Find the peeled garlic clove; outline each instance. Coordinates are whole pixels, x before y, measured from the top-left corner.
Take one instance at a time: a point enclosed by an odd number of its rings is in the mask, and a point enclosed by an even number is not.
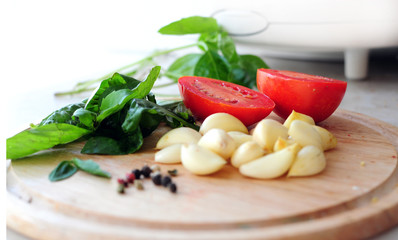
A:
[[[231,136],[234,141],[236,145],[236,146],[240,146],[242,144],[246,142],[254,140],[252,139],[254,138],[250,135],[242,132],[236,131],[231,131],[227,132],[229,136]]]
[[[204,134],[200,140],[199,139],[198,145],[208,149],[214,152],[219,155],[225,159],[229,159],[236,148],[236,145],[233,139],[227,133],[227,132],[221,129],[211,129]]]
[[[197,143],[202,136],[200,133],[191,128],[185,127],[179,127],[181,128],[176,128],[171,130],[162,136],[157,143],[156,148],[158,149],[162,149],[168,146],[176,144],[193,143]]]
[[[298,144],[294,144],[277,152],[272,153],[258,159],[249,162],[240,166],[239,170],[242,175],[250,177],[261,179],[269,179],[276,178],[281,176],[287,172],[291,166],[296,156],[296,155],[300,148]]]
[[[215,153],[211,151],[196,144],[184,144],[181,149],[181,161],[184,167],[189,171],[194,174],[201,175],[206,175],[214,173],[220,170],[220,169],[228,162]]]
[[[225,130],[226,132],[231,131],[239,131],[244,133],[248,133],[248,130],[244,124],[237,118],[229,114],[225,113],[216,113],[207,117],[203,122],[200,128],[199,132],[204,135],[205,133],[211,129],[216,128]]]
[[[315,130],[319,133],[321,137],[322,145],[324,151],[329,150],[335,148],[337,144],[337,140],[335,136],[330,132],[326,129],[319,126],[313,126]]]
[[[256,142],[252,141],[247,141],[238,147],[233,154],[231,158],[231,163],[234,167],[238,168],[243,164],[247,163],[253,160],[257,159],[261,157],[265,154],[265,152]]]
[[[323,149],[322,144],[322,140],[320,135],[311,124],[308,123],[300,120],[294,120],[291,124],[288,133],[296,143],[300,144],[303,147],[309,145],[313,145],[319,148],[319,149]]]
[[[292,112],[285,121],[283,125],[288,128],[290,127],[291,123],[295,120],[300,120],[308,123],[312,125],[315,125],[315,123],[312,117],[309,116],[301,113],[299,113],[293,110]]]
[[[182,144],[175,144],[164,148],[159,151],[155,153],[155,162],[170,164],[179,163],[181,162],[181,150]]]
[[[308,176],[317,174],[324,170],[326,166],[326,160],[323,151],[317,147],[309,145],[303,148],[299,151],[293,164],[288,173],[288,176]]]
[[[289,139],[289,138],[287,139],[279,137],[275,143],[273,149],[274,152],[281,150],[295,143],[293,139]]]
[[[288,138],[288,129],[280,123],[277,121],[270,119],[262,119],[256,126],[253,131],[253,140],[256,142],[263,148],[269,152],[272,152],[275,143],[279,137],[286,139]]]

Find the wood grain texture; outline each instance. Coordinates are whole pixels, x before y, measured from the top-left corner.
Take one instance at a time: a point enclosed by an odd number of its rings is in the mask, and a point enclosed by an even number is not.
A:
[[[150,180],[144,181],[144,192],[128,187],[124,196],[116,192],[116,180],[135,168],[153,164],[153,146],[166,129],[159,129],[150,138],[146,139],[144,148],[138,153],[122,156],[83,155],[79,153],[83,143],[68,144],[24,159],[10,162],[7,173],[7,226],[32,238],[43,239],[246,239],[327,239],[367,238],[398,224],[398,174],[397,165],[398,129],[381,121],[363,115],[342,110],[338,110],[334,115],[320,125],[330,130],[338,138],[338,147],[326,152],[327,166],[325,171],[313,177],[295,178],[282,177],[272,180],[257,180],[244,177],[230,164],[217,173],[209,176],[196,176],[189,173],[179,164],[162,165],[162,172],[176,168],[180,174],[174,179],[178,186],[178,194],[172,194],[164,188],[155,186]],[[95,161],[112,174],[112,180],[100,178],[81,172],[66,180],[54,183],[48,180],[48,174],[60,161],[70,159],[75,156]],[[281,120],[273,115],[274,119]]]

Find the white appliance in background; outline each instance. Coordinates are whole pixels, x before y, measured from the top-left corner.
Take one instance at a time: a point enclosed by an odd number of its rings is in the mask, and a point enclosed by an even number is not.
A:
[[[229,1],[226,8],[220,8],[211,15],[233,36],[236,41],[242,44],[256,45],[258,49],[262,47],[274,51],[279,51],[286,56],[290,54],[299,53],[315,54],[320,53],[343,53],[345,65],[345,74],[347,79],[364,79],[367,75],[369,49],[398,47],[398,0],[268,0],[252,1],[248,0],[244,4],[240,1]]]

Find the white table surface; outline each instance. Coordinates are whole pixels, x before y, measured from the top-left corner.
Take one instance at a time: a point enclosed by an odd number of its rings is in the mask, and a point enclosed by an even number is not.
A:
[[[146,1],[146,5],[137,1],[114,1],[110,2],[92,1],[27,1],[18,0],[5,3],[5,7],[1,7],[1,22],[6,34],[1,34],[1,83],[4,84],[1,102],[4,111],[1,119],[3,147],[6,138],[29,126],[29,123],[36,123],[51,112],[69,103],[80,101],[89,93],[73,96],[55,97],[54,93],[72,88],[77,82],[101,76],[119,67],[139,59],[155,50],[182,45],[191,41],[191,37],[162,36],[156,32],[163,25],[186,16],[197,15],[208,16],[213,10],[208,0],[198,5],[188,5],[186,1]],[[373,116],[398,127],[398,57],[385,59],[378,57],[371,63],[369,79],[359,82],[349,82],[347,92],[341,106],[345,109]],[[320,62],[280,59],[267,56],[265,49],[251,49],[246,46],[237,49],[261,55],[271,67],[324,75],[344,80],[343,67],[342,62]],[[398,239],[398,227],[373,239]],[[7,239],[13,240],[26,238],[8,230]],[[5,176],[1,179],[4,192],[5,192]],[[0,223],[6,229],[5,216]],[[4,217],[6,208],[3,207],[2,212]],[[7,232],[0,230],[1,235]]]

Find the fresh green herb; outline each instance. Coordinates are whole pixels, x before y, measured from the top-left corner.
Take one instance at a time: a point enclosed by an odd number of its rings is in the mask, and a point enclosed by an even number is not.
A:
[[[195,34],[200,35],[195,43],[171,49],[156,52],[138,61],[115,70],[114,72],[126,71],[125,75],[136,77],[138,74],[142,74],[139,69],[145,69],[146,66],[153,65],[156,61],[156,57],[160,56],[184,49],[191,48],[197,48],[196,52],[180,56],[167,68],[160,74],[171,80],[171,84],[175,84],[180,76],[199,76],[219,79],[236,83],[251,88],[256,87],[256,73],[258,68],[268,68],[267,64],[258,56],[250,55],[238,55],[235,44],[233,40],[223,28],[217,23],[216,19],[209,17],[192,16],[171,23],[161,28],[158,33],[168,35],[182,35]],[[72,94],[92,89],[94,85],[103,80],[108,78],[110,73],[98,79],[82,82],[76,85],[73,90],[62,94]]]
[[[42,150],[48,149],[57,145],[61,144],[65,144],[79,139],[84,136],[89,134],[91,131],[77,126],[63,123],[52,123],[50,124],[44,125],[25,130],[6,140],[6,147],[7,151],[6,155],[7,159],[14,159],[21,158]]]
[[[109,178],[111,177],[110,173],[107,172],[101,169],[99,165],[95,162],[91,160],[82,160],[78,158],[74,158],[71,160],[67,160],[60,162],[54,170],[50,173],[49,178],[50,181],[59,181],[67,178],[71,176],[75,173],[76,173],[78,169],[86,172],[90,174],[102,177]]]
[[[39,124],[12,137],[7,139],[7,159],[21,158],[45,149],[83,139],[88,139],[81,152],[88,154],[109,154],[116,155],[133,153],[140,149],[146,136],[150,135],[163,121],[172,127],[186,126],[198,130],[191,113],[185,107],[181,101],[161,105],[156,103],[155,96],[150,92],[160,72],[160,67],[154,67],[144,81],[140,81],[133,78],[116,73],[110,78],[104,80],[90,98],[77,104],[72,104],[55,111],[44,119]]]
[[[72,161],[76,167],[80,170],[84,171],[93,175],[101,176],[102,177],[109,178],[111,177],[110,173],[107,172],[101,169],[99,165],[95,162],[91,160],[82,160],[78,158],[73,158]]]
[[[77,172],[77,167],[70,161],[62,161],[62,162],[58,164],[56,168],[51,172],[49,176],[49,180],[54,182],[55,181],[59,181],[67,178],[73,175],[73,174]]]

